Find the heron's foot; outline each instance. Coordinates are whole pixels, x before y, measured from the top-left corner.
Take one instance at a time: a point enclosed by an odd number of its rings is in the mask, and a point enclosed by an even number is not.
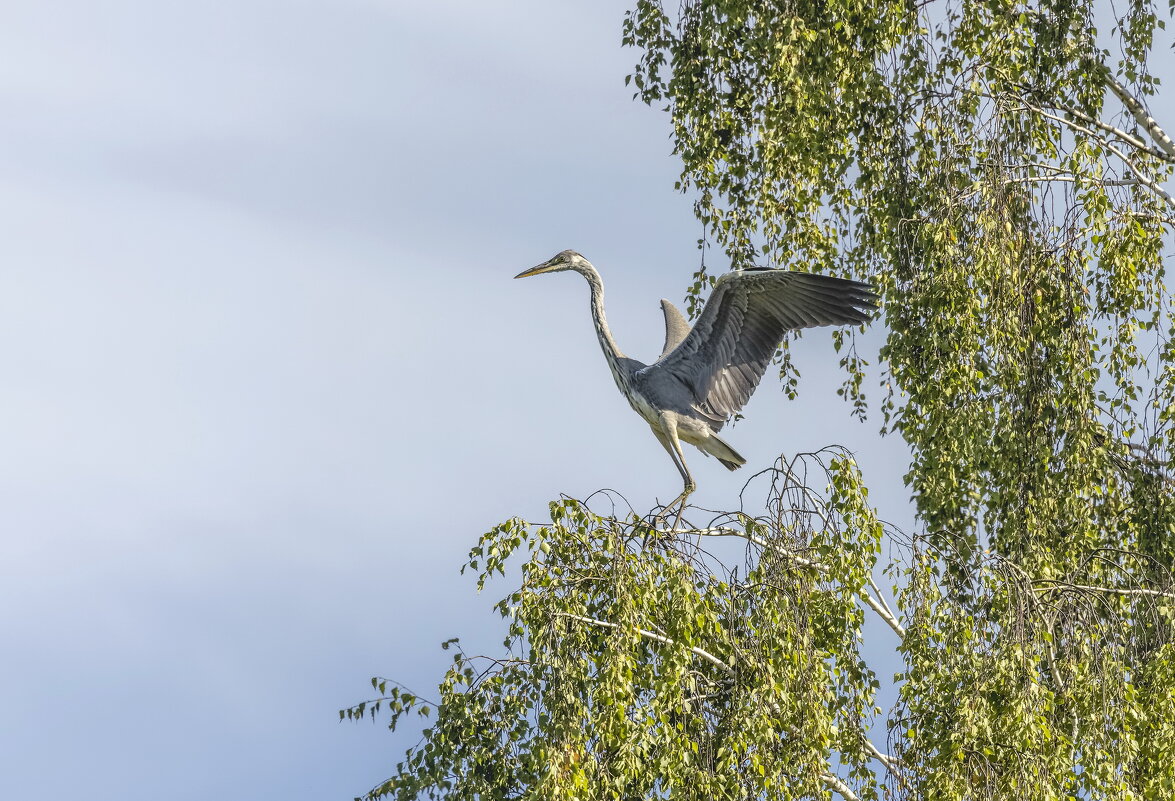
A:
[[[695,488],[691,485],[687,485],[684,491],[666,507],[662,510],[665,512],[676,507],[676,513],[672,527],[668,530],[672,533],[677,533],[679,527],[681,523],[687,503],[688,498]]]
[[[694,490],[694,486],[687,485],[684,491],[668,503],[660,506],[650,513],[646,519],[653,530],[650,535],[655,534],[672,536],[678,533],[678,529],[682,521],[688,498]]]
[[[651,512],[647,520],[652,534],[663,534],[667,532],[669,520],[672,513],[672,505],[664,505]]]
[[[680,498],[676,498],[670,503],[661,505],[651,511],[645,519],[652,535],[664,535],[673,533],[675,516],[680,513],[679,504]]]
[[[647,548],[651,542],[655,543],[666,538],[667,534],[665,517],[663,515],[664,507],[652,513],[642,520],[642,524],[638,530],[642,535],[641,545],[642,549]]]

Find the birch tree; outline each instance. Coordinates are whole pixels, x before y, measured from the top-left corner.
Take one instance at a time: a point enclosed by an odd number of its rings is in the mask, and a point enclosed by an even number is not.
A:
[[[913,457],[906,475],[919,530],[901,533],[883,527],[868,500],[867,478],[841,449],[783,459],[752,483],[740,509],[670,530],[605,498],[555,501],[545,522],[508,521],[481,538],[467,565],[482,584],[518,556],[522,583],[497,606],[510,627],[503,653],[479,657],[456,650],[453,666],[429,702],[385,680],[372,680],[379,696],[342,716],[427,714],[426,735],[371,797],[482,799],[1073,799],[1175,799],[1175,588],[1170,574],[1175,556],[1175,323],[1167,280],[1175,207],[1168,186],[1175,155],[1148,60],[1170,10],[1139,0],[1120,5],[996,0],[685,0],[679,8],[641,0],[626,17],[623,40],[639,54],[630,82],[639,99],[666,112],[682,167],[678,188],[693,197],[710,263],[769,264],[870,279],[884,291],[885,342],[871,372],[854,332],[833,333],[845,375],[840,393],[858,416],[874,410],[886,435],[903,437]],[[871,658],[882,644],[863,641],[865,616],[876,616],[903,663],[895,707],[881,710]],[[713,278],[704,261],[687,285],[695,311]],[[784,343],[779,376],[789,393],[798,386]]]

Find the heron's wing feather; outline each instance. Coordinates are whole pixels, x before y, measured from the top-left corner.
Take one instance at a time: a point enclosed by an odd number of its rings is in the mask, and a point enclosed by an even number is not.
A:
[[[644,370],[646,378],[668,386],[677,386],[690,393],[689,405],[720,421],[739,411],[750,398],[787,331],[823,325],[861,324],[869,320],[878,300],[868,284],[824,275],[765,269],[730,272],[719,279],[698,321],[677,347]]]
[[[690,325],[682,313],[668,300],[662,299],[661,304],[665,321],[665,345],[659,359],[667,355],[681,343],[690,332]]]

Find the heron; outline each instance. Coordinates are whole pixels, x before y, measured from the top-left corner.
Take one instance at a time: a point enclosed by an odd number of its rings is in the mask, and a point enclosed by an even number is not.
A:
[[[661,301],[665,324],[665,345],[659,358],[650,365],[626,356],[620,349],[610,331],[605,315],[603,282],[597,269],[577,251],[564,250],[542,263],[519,273],[515,279],[562,271],[575,271],[589,283],[592,318],[598,339],[616,385],[634,410],[645,420],[678,469],[684,484],[683,492],[663,509],[681,508],[697,486],[687,466],[681,445],[684,440],[733,471],[747,461],[716,434],[748,401],[788,331],[826,325],[860,325],[868,322],[877,306],[877,297],[869,284],[837,277],[772,268],[752,268],[727,272],[717,280],[700,316],[692,327],[678,309],[665,299]]]

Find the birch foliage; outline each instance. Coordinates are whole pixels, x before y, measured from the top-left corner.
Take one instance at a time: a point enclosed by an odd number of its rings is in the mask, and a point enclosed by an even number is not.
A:
[[[857,415],[876,409],[888,436],[902,436],[913,456],[905,476],[920,529],[908,536],[881,527],[853,458],[839,450],[782,462],[760,479],[758,502],[681,534],[659,533],[656,519],[561,499],[542,525],[510,521],[484,537],[469,562],[482,581],[520,554],[523,584],[498,607],[511,625],[505,658],[480,659],[458,652],[423,741],[373,795],[397,798],[687,799],[1175,799],[1175,607],[1171,571],[1175,558],[1175,324],[1168,276],[1175,208],[1169,189],[1175,145],[1165,131],[1160,86],[1146,66],[1171,9],[1139,0],[1121,4],[992,0],[686,0],[680,7],[639,0],[625,20],[624,38],[640,59],[629,80],[638,98],[666,112],[682,167],[678,188],[693,197],[711,263],[770,264],[870,279],[884,291],[878,372],[869,372],[854,332],[834,333],[846,377],[841,392]],[[896,645],[903,665],[895,708],[878,710],[870,654]],[[421,699],[376,680],[394,727]],[[704,260],[687,290],[695,312],[713,277]],[[877,616],[889,638],[862,645],[864,616]],[[789,393],[798,386],[784,347],[780,377]],[[886,571],[896,609],[872,582],[876,570]],[[741,562],[710,542],[745,544]]]

